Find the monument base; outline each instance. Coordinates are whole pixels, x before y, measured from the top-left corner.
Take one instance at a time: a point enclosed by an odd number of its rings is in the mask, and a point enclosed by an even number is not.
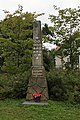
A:
[[[32,70],[32,75],[30,79],[29,80],[27,92],[26,101],[32,101],[32,100],[36,101],[32,98],[34,97],[38,97],[38,95],[41,95],[40,102],[42,101],[46,101],[44,102],[48,101],[48,91],[47,82],[45,76],[45,71],[44,73],[45,70],[43,66],[35,66],[37,67],[33,67]],[[33,96],[34,95],[36,96]]]
[[[25,101],[21,104],[26,105],[48,105],[48,102],[43,101],[39,102],[29,101]]]
[[[42,95],[40,99],[40,101],[48,101],[48,93],[46,79],[43,77],[32,77],[29,81],[28,88],[27,92],[26,101],[33,101],[34,100],[35,101],[33,97],[33,94],[41,94]]]

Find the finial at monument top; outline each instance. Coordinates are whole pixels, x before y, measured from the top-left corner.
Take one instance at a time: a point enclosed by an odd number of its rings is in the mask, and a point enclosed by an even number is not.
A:
[[[41,42],[42,42],[41,27],[41,21],[34,21],[33,24],[33,39],[34,41],[37,40]]]
[[[36,27],[40,25],[41,27],[41,21],[34,21],[33,23],[33,27],[34,26]]]

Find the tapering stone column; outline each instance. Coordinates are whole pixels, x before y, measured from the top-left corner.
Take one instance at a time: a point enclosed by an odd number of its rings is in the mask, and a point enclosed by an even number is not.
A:
[[[42,46],[41,27],[41,22],[39,21],[35,21],[33,24],[33,42],[34,40],[33,47],[32,62],[32,75],[29,81],[27,92],[26,100],[29,101],[33,101],[33,97],[32,94],[36,93],[40,93],[42,94],[41,99],[41,101],[47,101],[48,99],[48,92],[47,83],[45,75],[45,70],[43,64],[43,59]]]

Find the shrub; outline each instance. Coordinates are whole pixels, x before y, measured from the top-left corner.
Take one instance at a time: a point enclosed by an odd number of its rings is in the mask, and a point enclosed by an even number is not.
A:
[[[57,69],[53,70],[47,73],[47,77],[48,85],[49,95],[50,99],[57,100],[67,100],[73,103],[73,102],[77,102],[80,103],[80,82],[79,78],[80,80],[80,75],[79,71],[69,71],[69,72],[65,70],[57,70],[59,69],[55,70]]]
[[[24,98],[26,95],[27,85],[30,75],[30,71],[28,71],[26,72],[13,75],[15,74],[6,74],[8,73],[4,74],[1,74],[0,77],[0,99],[11,98]]]

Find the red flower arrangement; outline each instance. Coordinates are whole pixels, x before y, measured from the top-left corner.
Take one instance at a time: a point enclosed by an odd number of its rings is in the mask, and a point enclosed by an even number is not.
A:
[[[36,98],[37,97],[39,97],[43,95],[40,93],[33,93],[32,96]]]
[[[42,95],[41,93],[33,93],[32,95],[35,101],[36,102],[40,102],[40,99]]]

